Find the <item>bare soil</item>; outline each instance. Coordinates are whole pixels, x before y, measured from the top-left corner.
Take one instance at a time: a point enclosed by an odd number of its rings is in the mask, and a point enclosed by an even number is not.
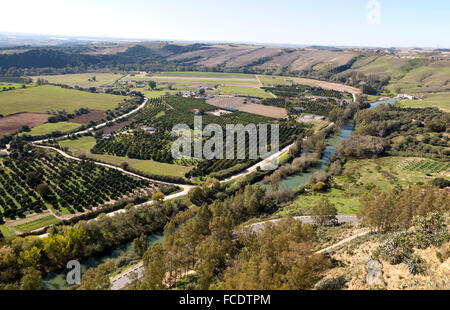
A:
[[[32,113],[22,113],[16,114],[0,118],[0,136],[4,135],[8,135],[17,132],[21,129],[23,125],[27,125],[31,128],[42,124],[47,122],[50,115],[46,114]]]
[[[102,119],[105,115],[105,112],[103,111],[97,110],[93,110],[86,114],[82,114],[84,115],[77,116],[70,121],[72,122],[82,124],[86,124],[90,122],[91,120],[94,121],[98,121]]]

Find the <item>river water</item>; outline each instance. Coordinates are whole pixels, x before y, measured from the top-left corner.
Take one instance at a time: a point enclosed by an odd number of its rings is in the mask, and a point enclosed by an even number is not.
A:
[[[314,173],[318,171],[324,171],[328,162],[329,157],[336,152],[336,149],[342,140],[349,138],[353,130],[354,126],[351,121],[343,126],[339,134],[329,138],[326,142],[327,144],[320,161],[319,166],[306,173],[291,176],[286,178],[281,181],[280,188],[285,189],[296,189],[298,186],[306,184]],[[80,261],[82,273],[83,274],[90,268],[94,268],[110,259],[117,259],[123,251],[128,254],[133,252],[133,242],[131,241],[104,252],[103,254],[90,257]],[[66,281],[66,277],[67,271],[60,271],[62,272],[50,273],[42,280],[42,288],[48,290],[60,290],[67,289],[68,285]],[[162,232],[158,232],[148,235],[149,246],[150,245],[163,242],[164,236]],[[395,104],[397,99],[389,99],[387,100],[382,100],[371,104],[371,109],[382,104]],[[270,185],[262,185],[269,189],[270,189]]]

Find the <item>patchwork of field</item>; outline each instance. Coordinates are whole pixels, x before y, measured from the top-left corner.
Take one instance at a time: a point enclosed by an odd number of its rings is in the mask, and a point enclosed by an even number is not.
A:
[[[46,80],[50,83],[57,84],[64,84],[73,87],[77,86],[85,88],[94,87],[98,87],[104,85],[111,84],[120,79],[123,75],[119,74],[109,73],[84,73],[80,74],[75,74],[55,75],[51,75],[37,76],[33,77],[34,82],[39,78]],[[97,81],[92,81],[93,76]]]
[[[246,98],[240,97],[217,97],[207,100],[208,104],[222,108],[231,108],[236,109],[240,111],[249,113],[278,119],[287,117],[287,113],[286,109],[258,104],[248,103],[243,104],[246,100]]]
[[[33,137],[38,136],[42,136],[55,132],[68,133],[76,130],[81,127],[81,123],[63,122],[60,122],[56,123],[47,123],[31,128],[31,132],[24,132],[19,135],[21,135],[25,134],[33,136]]]
[[[16,90],[0,93],[0,114],[7,115],[24,112],[35,113],[46,113],[50,111],[66,110],[69,113],[81,108],[88,108],[94,110],[100,110],[105,111],[109,109],[113,109],[127,97],[107,94],[99,94],[86,92],[70,89],[65,89],[55,86],[48,85]]]
[[[162,163],[150,160],[141,160],[109,155],[105,155],[91,154],[90,151],[96,143],[95,137],[83,137],[75,140],[64,140],[58,142],[61,147],[66,148],[75,156],[84,155],[95,160],[118,166],[124,163],[128,163],[129,167],[134,170],[142,172],[146,174],[168,176],[185,177],[183,176],[193,168],[180,165]]]
[[[7,135],[17,132],[21,129],[23,125],[27,124],[30,128],[36,126],[46,123],[50,115],[46,114],[32,113],[21,113],[19,114],[15,114],[0,118],[0,136]]]
[[[441,93],[427,94],[420,100],[402,100],[397,103],[398,106],[408,108],[417,108],[436,107],[446,112],[450,112],[450,92],[445,92]]]

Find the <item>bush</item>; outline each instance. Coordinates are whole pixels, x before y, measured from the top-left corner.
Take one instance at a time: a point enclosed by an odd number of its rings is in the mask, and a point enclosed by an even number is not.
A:
[[[383,244],[378,247],[374,254],[375,258],[379,257],[393,265],[399,264],[403,262],[413,254],[413,245],[411,239],[411,235],[408,233],[395,233]]]
[[[444,216],[440,213],[434,212],[422,217],[418,217],[415,221],[414,227],[416,227],[415,238],[414,243],[418,248],[425,249],[432,245],[433,245],[439,248],[448,236],[447,227]]]

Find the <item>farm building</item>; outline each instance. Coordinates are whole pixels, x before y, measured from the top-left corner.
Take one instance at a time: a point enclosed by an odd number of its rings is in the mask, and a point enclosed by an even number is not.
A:
[[[147,126],[141,126],[140,128],[146,133],[150,135],[152,135],[156,132],[156,128]]]
[[[193,113],[191,114],[199,115],[200,114],[200,110],[198,109],[192,109],[187,111],[189,112],[187,113]]]
[[[417,99],[413,96],[405,94],[398,94],[397,97],[399,99],[403,99],[414,100]]]
[[[112,134],[108,134],[110,133],[106,134],[103,134],[102,136],[102,140],[108,140],[112,139],[113,135],[112,137]]]

